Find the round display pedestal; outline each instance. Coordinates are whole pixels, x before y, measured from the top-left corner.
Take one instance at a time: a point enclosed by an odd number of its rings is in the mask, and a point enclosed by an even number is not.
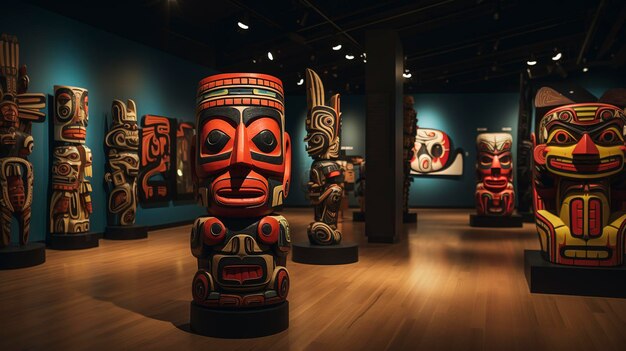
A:
[[[4,270],[7,269],[14,269],[30,267],[39,265],[45,262],[45,245],[42,243],[28,243],[23,246],[10,246],[0,249],[0,269]]]
[[[289,327],[289,305],[288,301],[272,306],[247,309],[221,309],[209,308],[199,305],[192,301],[190,305],[190,327],[193,332],[199,334],[212,337],[225,338],[252,338],[266,336],[275,334],[285,330]]]
[[[103,239],[114,240],[129,240],[144,239],[148,237],[148,230],[147,226],[141,226],[131,225],[129,226],[107,226],[103,235]]]
[[[417,213],[403,213],[403,223],[416,223],[417,221]]]
[[[49,248],[53,249],[62,250],[75,250],[91,248],[99,246],[99,242],[100,234],[92,232],[86,232],[88,233],[65,234],[51,234],[50,239],[48,243]]]
[[[313,245],[308,241],[306,242],[294,243],[292,246],[292,260],[295,262],[300,263],[320,265],[333,265],[346,264],[358,262],[358,244],[350,242],[324,246],[320,245]]]
[[[356,212],[353,212],[353,221],[358,222],[364,222],[365,220],[365,212],[358,211],[354,211]]]
[[[488,216],[473,214],[471,214],[469,219],[470,227],[479,227],[502,228],[509,228],[522,227],[523,225],[522,218],[523,217],[517,214],[514,214],[510,216]]]

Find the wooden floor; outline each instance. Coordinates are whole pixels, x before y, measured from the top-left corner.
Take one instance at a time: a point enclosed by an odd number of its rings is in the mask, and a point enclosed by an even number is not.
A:
[[[626,300],[616,299],[530,294],[523,273],[523,250],[539,248],[533,225],[526,224],[523,229],[475,229],[468,226],[468,210],[419,210],[418,224],[407,225],[402,241],[396,244],[367,244],[363,236],[364,225],[347,219],[342,223],[345,239],[360,242],[360,262],[342,266],[312,266],[288,262],[291,277],[290,304],[290,329],[279,334],[256,339],[236,340],[215,339],[192,334],[188,330],[190,283],[196,268],[188,246],[189,226],[151,232],[149,239],[130,242],[101,241],[100,247],[81,251],[48,251],[45,265],[21,270],[0,271],[0,350],[306,350],[626,350]],[[284,212],[291,225],[294,241],[306,240],[305,228],[312,214],[310,209],[292,209]]]

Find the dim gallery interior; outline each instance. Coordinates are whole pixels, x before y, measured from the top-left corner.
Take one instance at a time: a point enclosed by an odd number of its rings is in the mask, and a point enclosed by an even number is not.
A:
[[[31,0],[3,2],[0,14],[0,325],[2,350],[164,349],[265,350],[623,350],[626,343],[626,167],[626,2],[615,0],[581,1],[444,0],[410,1],[236,1],[153,0],[92,2]]]

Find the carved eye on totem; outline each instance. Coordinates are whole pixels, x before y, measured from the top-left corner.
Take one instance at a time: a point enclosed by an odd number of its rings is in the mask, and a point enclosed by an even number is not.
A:
[[[72,96],[67,93],[61,93],[56,97],[57,109],[58,117],[61,119],[67,119],[71,117],[72,111]]]
[[[328,117],[324,117],[322,121],[324,124],[324,125],[328,126],[332,126],[334,121],[333,122],[333,118],[330,116],[326,116]]]
[[[492,158],[488,156],[482,156],[480,159],[480,161],[481,165],[486,166],[490,166],[492,162]]]
[[[576,143],[576,139],[570,134],[567,132],[563,130],[557,130],[552,137],[548,142],[552,144],[561,145],[570,145]]]
[[[510,155],[507,155],[500,157],[499,160],[502,167],[508,168],[509,165],[510,167],[511,161],[511,157]]]
[[[82,108],[86,115],[88,115],[89,110],[88,103],[88,93],[86,90],[81,97],[81,100]]]
[[[443,154],[443,147],[441,144],[437,143],[431,147],[430,153],[432,157],[437,158],[441,157]]]
[[[81,158],[80,157],[78,153],[71,153],[68,155],[68,159],[72,161],[77,161]]]
[[[215,129],[208,133],[205,143],[205,148],[208,154],[215,154],[222,150],[229,140],[230,140],[230,136],[218,129]]]
[[[276,138],[273,133],[269,130],[265,129],[258,133],[252,140],[259,150],[265,153],[269,153],[275,150],[277,146],[277,142]]]
[[[596,136],[594,141],[599,144],[605,146],[621,145],[623,142],[620,137],[618,133],[613,129],[608,129],[603,131]]]

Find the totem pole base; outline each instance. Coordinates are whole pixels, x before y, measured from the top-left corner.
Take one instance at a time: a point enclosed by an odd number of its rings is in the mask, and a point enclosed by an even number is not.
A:
[[[147,226],[128,225],[130,226],[107,226],[104,233],[103,238],[110,240],[129,240],[144,239],[148,237],[148,230]]]
[[[470,214],[469,222],[471,227],[480,227],[503,228],[509,228],[522,227],[523,225],[522,218],[523,217],[517,214],[514,214],[510,216],[487,216],[474,214]]]
[[[312,245],[309,241],[292,244],[292,259],[294,262],[307,264],[322,265],[333,265],[346,264],[358,262],[358,244],[349,242],[335,245]]]
[[[44,263],[46,258],[45,251],[45,245],[41,243],[28,243],[23,246],[10,246],[0,249],[0,270],[24,268],[39,265]]]
[[[413,213],[407,212],[409,213],[403,213],[403,223],[416,223],[417,221],[417,213]]]
[[[102,234],[91,232],[86,233],[68,234],[51,234],[48,243],[49,248],[59,250],[73,250],[86,249],[100,246],[99,245],[99,240]]]
[[[358,211],[354,211],[356,212],[353,212],[353,221],[358,222],[364,222],[365,220],[365,212]]]
[[[534,212],[521,212],[519,213],[522,217],[523,224],[524,223],[535,223],[535,216]]]
[[[190,327],[193,332],[201,335],[220,338],[238,338],[236,339],[261,337],[275,334],[285,330],[289,327],[289,305],[288,301],[279,304],[274,306],[246,309],[219,309],[209,308],[199,305],[192,301],[190,307]]]
[[[531,293],[538,293],[572,295],[626,298],[626,266],[610,267],[589,267],[560,265],[551,263],[545,260],[539,250],[524,250],[524,264],[525,276]]]

